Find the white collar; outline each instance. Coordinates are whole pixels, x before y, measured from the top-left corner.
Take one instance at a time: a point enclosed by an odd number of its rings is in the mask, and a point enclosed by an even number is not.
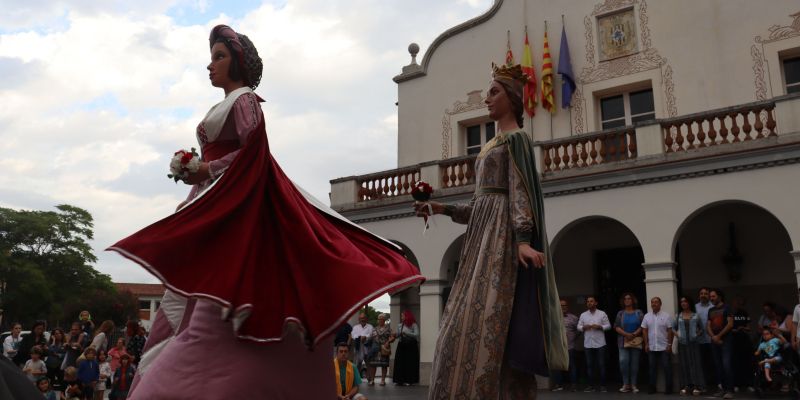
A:
[[[228,93],[223,101],[215,105],[210,109],[201,123],[204,128],[207,141],[212,142],[218,137],[230,111],[236,100],[242,95],[246,93],[252,93],[252,89],[246,86],[237,89]]]

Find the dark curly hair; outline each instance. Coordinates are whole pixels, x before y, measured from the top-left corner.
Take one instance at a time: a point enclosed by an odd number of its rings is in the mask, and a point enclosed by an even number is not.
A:
[[[234,58],[236,62],[230,63],[229,76],[232,80],[237,81],[241,80],[249,87],[254,90],[258,87],[262,76],[263,66],[262,60],[258,54],[257,50],[250,39],[245,35],[237,33],[238,39],[242,45],[243,49],[243,56],[238,58],[238,53],[231,44],[229,40],[223,37],[217,38],[215,43],[223,43]]]

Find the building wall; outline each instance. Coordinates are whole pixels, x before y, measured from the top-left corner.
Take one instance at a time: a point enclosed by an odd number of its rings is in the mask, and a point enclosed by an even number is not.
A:
[[[487,118],[479,98],[474,104],[467,104],[468,92],[485,90],[490,80],[490,64],[505,59],[507,30],[511,32],[511,43],[517,62],[521,60],[524,28],[527,23],[537,76],[541,74],[542,44],[545,19],[549,24],[549,43],[554,63],[558,64],[563,13],[573,67],[585,100],[571,111],[561,109],[550,119],[540,106],[534,120],[525,122],[537,141],[600,130],[596,97],[611,89],[639,82],[650,82],[654,91],[657,118],[682,115],[750,102],[784,94],[778,53],[788,49],[800,49],[800,36],[764,43],[756,42],[757,36],[767,42],[772,25],[788,27],[793,21],[790,15],[800,10],[795,0],[771,0],[768,8],[761,2],[742,0],[674,0],[670,1],[626,0],[595,2],[580,0],[503,0],[497,12],[489,20],[447,38],[430,54],[425,54],[428,75],[401,82],[398,86],[398,164],[404,166],[463,154],[463,129],[458,122]],[[605,4],[633,4],[635,13],[641,53],[648,47],[643,41],[647,37],[650,51],[635,64],[598,64],[595,7]],[[561,78],[555,75],[556,101],[560,102]],[[582,76],[584,70],[595,74]]]

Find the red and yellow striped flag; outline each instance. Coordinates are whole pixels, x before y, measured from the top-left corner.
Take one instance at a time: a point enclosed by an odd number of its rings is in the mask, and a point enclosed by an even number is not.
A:
[[[537,102],[536,89],[537,91],[537,84],[534,67],[532,61],[532,56],[527,33],[527,26],[525,32],[524,49],[522,62],[521,64],[522,70],[528,77],[528,83],[524,86],[523,99],[524,108],[529,117],[533,117],[535,114],[535,109]]]
[[[541,94],[542,106],[552,114],[556,111],[553,88],[553,69],[546,28],[545,27],[543,53],[542,76],[542,90]]]
[[[510,30],[508,30],[507,33],[507,46],[506,59],[505,61],[507,66],[510,67],[514,65],[514,60],[513,53],[511,48],[510,39]]]

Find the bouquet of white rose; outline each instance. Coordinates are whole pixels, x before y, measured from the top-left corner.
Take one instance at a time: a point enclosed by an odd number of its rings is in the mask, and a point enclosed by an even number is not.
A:
[[[199,155],[195,148],[191,148],[191,151],[184,150],[180,150],[174,153],[174,155],[170,163],[170,174],[167,174],[168,178],[173,179],[176,183],[180,180],[185,182],[189,175],[198,171],[201,163]]]

